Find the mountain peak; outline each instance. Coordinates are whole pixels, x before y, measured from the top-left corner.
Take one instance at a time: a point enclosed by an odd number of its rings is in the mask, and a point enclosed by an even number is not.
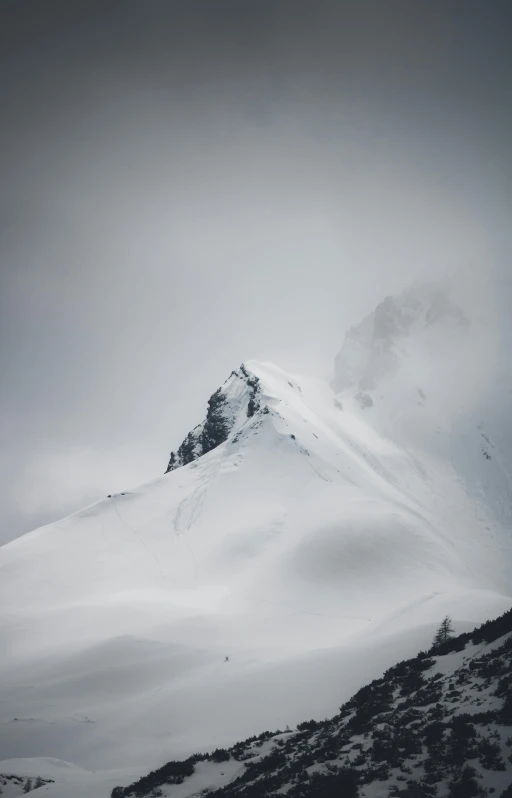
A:
[[[431,636],[430,625],[449,613],[456,623],[476,622],[510,607],[510,556],[506,534],[470,495],[449,463],[418,446],[405,446],[382,434],[372,415],[379,407],[381,390],[375,396],[375,408],[366,412],[338,400],[325,382],[289,374],[272,364],[249,361],[238,367],[211,397],[204,418],[174,455],[169,474],[125,493],[112,495],[76,514],[0,548],[0,621],[5,649],[10,652],[2,672],[11,689],[0,711],[0,742],[5,756],[24,756],[47,745],[49,724],[52,729],[52,754],[85,767],[150,769],[173,753],[186,756],[212,742],[225,747],[261,728],[326,716],[333,705],[397,660],[423,647]],[[485,470],[497,460],[493,451],[490,461],[479,455]]]
[[[165,474],[197,459],[226,441],[230,434],[238,429],[260,409],[260,381],[252,369],[253,363],[248,364],[242,363],[238,370],[233,370],[227,380],[209,397],[205,419],[189,432],[176,451],[171,451],[169,462]]]
[[[449,285],[441,282],[414,283],[398,296],[388,296],[378,304],[374,311],[348,330],[342,348],[336,358],[333,387],[336,392],[355,387],[359,391],[370,391],[378,387],[382,380],[395,374],[400,367],[408,339],[425,337],[432,338],[439,331],[445,339],[454,330],[468,327],[469,321],[462,308],[451,299]]]

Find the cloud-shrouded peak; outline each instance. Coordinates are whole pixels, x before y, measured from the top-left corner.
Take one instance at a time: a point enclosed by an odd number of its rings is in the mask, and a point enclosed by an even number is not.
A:
[[[452,420],[473,414],[491,388],[496,364],[497,340],[488,298],[474,293],[470,298],[464,286],[448,282],[415,283],[397,296],[387,296],[372,312],[347,332],[341,349],[335,360],[334,390],[357,402],[364,409],[374,406],[382,424],[398,418],[402,426],[405,418],[436,416],[436,423],[442,418]]]
[[[445,283],[416,283],[395,297],[389,296],[379,303],[374,311],[348,330],[342,348],[336,358],[333,386],[337,392],[355,386],[362,390],[374,390],[383,378],[390,376],[400,368],[400,362],[407,339],[421,336],[426,329],[431,328],[442,331],[445,336],[449,335],[449,331],[467,327],[469,321],[463,309],[451,299],[449,288]]]

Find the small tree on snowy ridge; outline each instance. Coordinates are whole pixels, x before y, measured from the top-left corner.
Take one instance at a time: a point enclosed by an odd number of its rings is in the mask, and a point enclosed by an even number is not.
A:
[[[447,615],[443,620],[435,635],[433,642],[433,648],[436,649],[440,647],[454,636],[454,631],[452,626],[452,622],[451,618]]]

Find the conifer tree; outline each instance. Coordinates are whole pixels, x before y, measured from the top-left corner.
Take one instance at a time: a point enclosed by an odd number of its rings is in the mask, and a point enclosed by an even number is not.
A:
[[[433,648],[437,649],[438,648],[445,643],[454,636],[454,631],[452,626],[452,622],[451,618],[447,615],[443,620],[435,635],[433,642]]]

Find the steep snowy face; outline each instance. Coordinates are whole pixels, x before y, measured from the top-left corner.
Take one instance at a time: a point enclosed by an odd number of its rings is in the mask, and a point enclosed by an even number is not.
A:
[[[396,297],[387,297],[373,312],[347,332],[343,345],[336,359],[333,387],[342,406],[357,414],[381,433],[403,446],[425,451],[451,465],[468,492],[506,530],[512,522],[512,460],[510,442],[511,429],[508,407],[512,393],[512,383],[507,351],[500,350],[499,331],[491,300],[483,295],[481,303],[465,294],[460,285],[431,283],[414,285]]]
[[[204,422],[191,432],[192,446],[178,449],[168,473],[147,484],[111,497],[0,548],[0,636],[5,652],[0,665],[0,680],[9,690],[0,707],[0,746],[5,757],[49,756],[96,768],[136,766],[147,770],[174,755],[186,754],[309,717],[324,717],[343,697],[383,667],[373,645],[377,634],[389,635],[388,665],[397,658],[397,640],[403,657],[425,642],[412,636],[449,613],[457,622],[476,622],[509,608],[512,590],[510,556],[486,514],[468,495],[452,465],[422,449],[386,438],[356,402],[340,401],[325,383],[291,375],[271,364],[248,361],[211,397]]]
[[[260,390],[259,379],[256,375],[249,373],[246,367],[243,363],[238,370],[234,370],[224,384],[213,393],[208,402],[208,406],[205,420],[190,431],[179,447],[176,452],[172,451],[166,471],[168,473],[197,459],[226,441],[230,433],[240,428],[247,419],[254,415],[260,406],[259,397]]]

